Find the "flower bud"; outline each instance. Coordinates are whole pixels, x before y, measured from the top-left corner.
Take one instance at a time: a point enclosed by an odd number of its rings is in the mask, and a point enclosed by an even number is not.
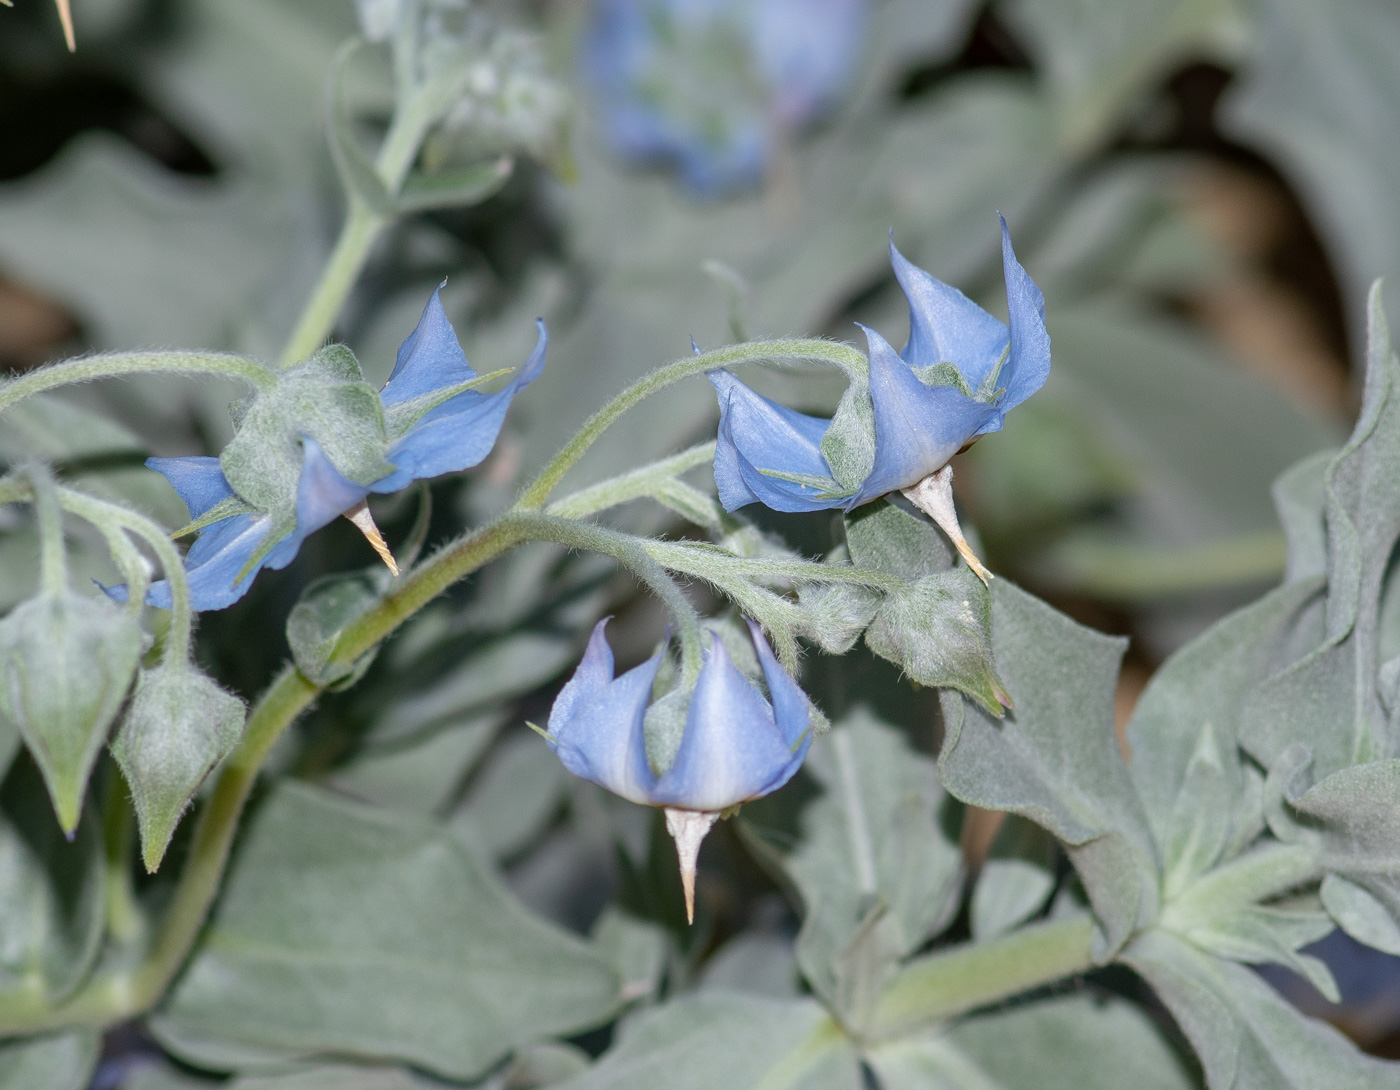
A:
[[[143,860],[150,873],[157,869],[180,819],[206,775],[237,745],[244,727],[244,703],[191,666],[183,663],[141,671],[128,712],[110,747],[130,789],[140,828]]]
[[[71,836],[77,826],[87,782],[100,749],[127,693],[143,647],[143,635],[135,616],[104,599],[90,598],[66,592],[42,594],[21,604],[0,622],[0,711],[16,724],[41,770],[62,829]]]

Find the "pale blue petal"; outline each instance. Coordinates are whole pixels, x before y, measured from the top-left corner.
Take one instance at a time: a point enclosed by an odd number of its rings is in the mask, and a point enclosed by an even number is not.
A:
[[[1006,390],[999,404],[1003,411],[1009,410],[1039,390],[1046,380],[1051,366],[1050,341],[1045,323],[1045,307],[1043,294],[1015,257],[1005,219],[1001,217],[1003,259],[1010,325],[1010,350],[1007,362],[998,380],[998,386]]]
[[[298,483],[298,495],[296,513],[297,531],[303,539],[316,530],[328,524],[341,514],[366,498],[370,491],[369,487],[352,482],[340,474],[311,436],[304,436],[303,441],[303,464]]]
[[[398,491],[413,480],[430,478],[467,469],[480,463],[492,451],[513,397],[537,378],[543,372],[548,344],[548,334],[543,322],[539,320],[537,344],[525,364],[505,387],[492,394],[465,391],[431,410],[421,418],[388,451],[387,458],[398,469],[395,473],[374,483],[370,489],[378,494]]]
[[[1001,412],[997,405],[978,402],[952,386],[928,386],[922,383],[879,333],[865,328],[869,346],[871,395],[874,409],[876,445],[874,465],[850,507],[912,485],[941,468],[973,435],[1000,427]]]
[[[745,621],[749,629],[768,688],[777,726],[784,743],[794,750],[799,765],[811,740],[811,704],[806,694],[776,659],[759,626],[746,616]],[[782,777],[784,783],[795,770],[795,766]],[[780,783],[767,789],[775,790]]]
[[[648,804],[656,780],[647,762],[643,725],[652,687],[662,660],[662,653],[613,680],[614,658],[605,638],[606,618],[595,627],[580,665],[557,697],[548,722],[550,744],[569,771],[635,803]]]
[[[722,643],[714,636],[690,702],[685,731],[673,764],[660,779],[651,794],[653,804],[694,810],[718,812],[766,793],[789,776],[801,762],[783,739],[768,703],[731,663]]]
[[[753,502],[761,502],[775,510],[790,512],[821,510],[842,505],[843,498],[823,498],[818,488],[766,475],[761,470],[775,470],[783,473],[830,477],[831,470],[820,450],[821,439],[829,426],[829,421],[801,414],[758,395],[724,369],[707,373],[718,394],[721,416],[718,430],[714,474],[722,505],[730,512]]]
[[[164,475],[188,508],[191,520],[197,519],[219,503],[234,496],[234,491],[224,475],[217,457],[194,456],[190,457],[168,458],[151,457],[146,460],[144,465]]]
[[[446,283],[445,279],[435,291],[426,305],[417,325],[399,348],[393,372],[379,395],[386,406],[402,402],[432,391],[462,383],[476,377],[476,372],[470,367],[440,301],[440,291]]]
[[[201,612],[226,608],[246,594],[259,570],[284,568],[292,562],[305,538],[366,497],[368,490],[345,479],[338,473],[312,438],[303,438],[303,465],[298,484],[297,524],[292,532],[283,536],[254,569],[234,582],[251,557],[259,550],[273,525],[271,516],[264,513],[238,514],[212,524],[203,531],[185,555],[184,564],[194,611]],[[161,608],[169,608],[172,602],[168,583],[164,579],[151,584],[146,603]]]
[[[890,258],[896,277],[908,300],[910,312],[910,336],[900,357],[913,366],[920,367],[946,362],[956,364],[971,389],[977,390],[1005,351],[1008,341],[1008,327],[983,309],[957,289],[940,281],[907,260],[896,248],[891,233]]]

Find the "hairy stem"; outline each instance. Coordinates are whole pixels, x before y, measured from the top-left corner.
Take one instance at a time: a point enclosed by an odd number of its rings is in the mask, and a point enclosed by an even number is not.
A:
[[[540,509],[567,472],[618,418],[651,395],[680,380],[718,368],[768,360],[807,360],[827,363],[846,369],[866,366],[866,358],[851,346],[819,339],[787,339],[739,344],[684,358],[650,372],[617,396],[589,419],[576,435],[542,471],[521,497],[519,508]]]
[[[1031,925],[989,942],[960,944],[914,960],[904,965],[887,984],[874,1009],[869,1036],[876,1040],[898,1036],[1093,968],[1090,945],[1095,923],[1089,913]]]
[[[257,388],[267,388],[276,382],[275,372],[265,365],[249,358],[223,353],[171,352],[133,352],[91,356],[59,363],[40,368],[0,385],[0,412],[27,397],[58,387],[106,378],[145,373],[213,374],[240,379]]]
[[[341,310],[381,233],[393,220],[393,215],[375,211],[352,194],[342,231],[323,269],[322,274],[280,356],[279,365],[285,368],[313,354],[329,338]],[[388,195],[397,195],[417,154],[426,126],[418,110],[400,109],[396,113],[376,160],[375,169]]]

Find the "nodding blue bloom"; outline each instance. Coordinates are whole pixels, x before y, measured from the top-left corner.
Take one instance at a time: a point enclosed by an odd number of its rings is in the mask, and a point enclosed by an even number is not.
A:
[[[677,165],[688,188],[697,195],[716,196],[760,181],[772,159],[779,132],[796,129],[831,109],[848,83],[860,52],[867,0],[595,0],[581,63],[600,103],[608,141],[617,156],[635,163],[665,162]]]
[[[769,694],[767,700],[733,664],[722,642],[713,636],[689,702],[682,737],[669,768],[655,770],[648,761],[644,722],[665,649],[642,664],[614,678],[614,658],[605,636],[606,618],[595,626],[584,657],[554,702],[545,738],[569,771],[635,803],[663,807],[680,854],[688,908],[693,904],[694,864],[701,840],[721,812],[776,791],[795,774],[805,757],[812,738],[814,718],[811,702],[777,661],[757,625],[747,622]]]
[[[184,557],[194,610],[222,610],[246,594],[260,568],[282,568],[291,563],[305,538],[340,515],[354,511],[371,494],[396,492],[414,481],[474,467],[491,452],[513,397],[543,372],[548,334],[540,321],[537,345],[525,364],[503,389],[488,395],[465,389],[427,410],[387,445],[382,455],[394,472],[364,485],[345,478],[310,435],[302,435],[302,463],[296,491],[295,526],[269,548],[268,535],[278,528],[272,513],[244,509],[208,524]],[[439,299],[440,286],[428,303],[416,327],[400,347],[392,374],[378,395],[387,415],[394,408],[475,379]],[[196,521],[225,501],[239,507],[238,496],[215,457],[150,458],[146,464],[168,478]],[[153,583],[146,601],[167,609],[172,601],[168,582]],[[367,528],[355,519],[388,562],[390,558],[370,520]],[[115,587],[107,592],[124,601],[125,587]]]
[[[899,355],[877,331],[864,329],[869,348],[868,407],[865,425],[868,456],[856,480],[828,461],[830,421],[802,414],[757,395],[724,369],[709,373],[722,409],[713,471],[723,507],[732,511],[756,501],[786,513],[835,508],[849,510],[891,492],[911,489],[944,468],[952,456],[979,436],[1001,429],[1005,414],[1044,385],[1051,365],[1042,294],[1015,257],[1005,222],[1002,218],[1002,252],[1009,313],[1008,327],[958,291],[908,262],[890,242],[891,263],[910,308],[910,336]]]

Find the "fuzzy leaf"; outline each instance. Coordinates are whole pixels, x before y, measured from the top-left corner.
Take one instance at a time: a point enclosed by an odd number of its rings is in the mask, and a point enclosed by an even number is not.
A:
[[[1038,826],[1014,814],[1005,818],[979,874],[970,903],[970,922],[973,938],[980,942],[1008,932],[1028,919],[1042,907],[1056,884],[1055,866],[1056,856],[1053,840]]]
[[[327,1052],[413,1064],[455,1079],[471,1079],[520,1044],[606,1022],[619,1005],[620,980],[602,953],[530,914],[510,897],[485,865],[427,822],[350,803],[310,787],[283,783],[249,821],[214,916],[157,1023],[168,1043],[183,1039],[185,1056],[197,1061],[209,1045],[227,1055],[229,1046],[304,1056]]]
[[[83,1090],[88,1086],[99,1057],[99,1038],[94,1031],[77,1031],[70,1033],[12,1040],[0,1045],[0,1090]]]
[[[946,737],[940,757],[940,775],[947,790],[970,804],[1021,814],[1043,826],[1064,842],[1089,894],[1102,929],[1095,954],[1105,958],[1137,928],[1156,917],[1157,867],[1154,843],[1114,734],[1113,693],[1124,642],[1086,629],[1000,578],[992,585],[992,642],[1015,708],[1002,720],[992,719],[978,707],[946,691],[942,696]]]

